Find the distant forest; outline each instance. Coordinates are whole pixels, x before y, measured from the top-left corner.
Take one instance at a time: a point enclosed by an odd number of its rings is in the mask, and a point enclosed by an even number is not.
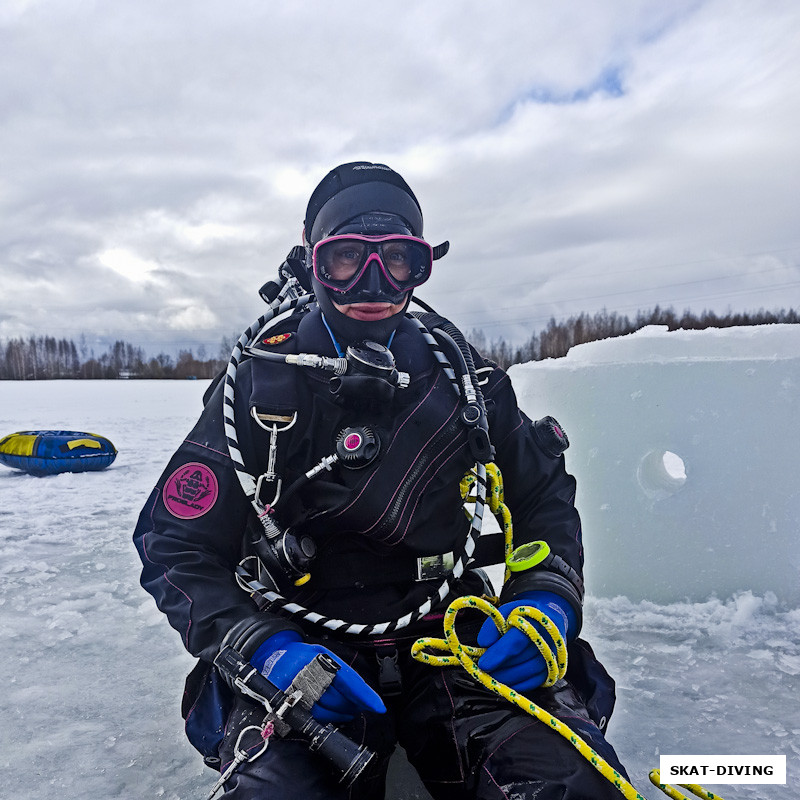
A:
[[[627,335],[649,325],[664,325],[670,330],[694,330],[783,323],[800,324],[800,313],[796,310],[765,311],[733,313],[719,315],[711,311],[703,311],[699,316],[687,310],[680,315],[670,308],[664,310],[657,306],[649,311],[639,311],[633,319],[625,315],[603,311],[592,315],[584,313],[558,322],[553,317],[542,331],[533,333],[526,343],[519,347],[513,346],[501,338],[489,341],[481,330],[472,330],[467,337],[482,355],[496,363],[504,369],[513,364],[565,356],[571,347],[579,344]]]
[[[45,336],[12,339],[0,344],[0,380],[80,379],[210,379],[226,366],[234,340],[222,340],[217,356],[208,357],[203,346],[195,356],[192,350],[181,350],[176,358],[163,353],[148,359],[143,348],[119,340],[98,357],[91,353],[83,340],[78,346],[71,340]],[[471,330],[467,337],[481,354],[505,368],[516,363],[562,357],[575,345],[629,334],[648,325],[665,325],[671,330],[716,328],[783,323],[800,323],[800,312],[792,310],[731,313],[721,316],[706,310],[699,315],[686,311],[681,314],[657,307],[649,311],[637,313],[634,318],[605,310],[592,315],[584,313],[558,322],[553,317],[542,331],[534,332],[523,346],[514,346],[502,338],[489,340],[481,329]]]
[[[11,380],[72,379],[193,379],[212,378],[226,365],[234,343],[222,342],[218,356],[207,358],[204,347],[200,347],[196,356],[192,350],[181,350],[176,358],[164,353],[148,359],[143,348],[118,340],[99,356],[87,355],[85,345],[79,349],[72,340],[44,336],[12,339],[0,345],[0,379]]]

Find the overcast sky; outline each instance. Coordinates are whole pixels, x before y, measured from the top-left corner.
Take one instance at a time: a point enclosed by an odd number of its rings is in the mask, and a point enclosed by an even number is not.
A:
[[[696,311],[800,307],[800,4],[794,0],[595,0],[591,3],[533,0],[464,1],[264,0],[2,0],[0,21],[0,340],[34,334],[122,338],[145,346],[149,352],[202,345],[215,356],[222,336],[237,334],[264,312],[257,291],[299,239],[307,197],[320,178],[334,165],[357,158],[387,163],[405,176],[422,203],[428,240],[450,239],[451,251],[418,294],[459,326],[521,342],[550,319],[605,309],[629,314],[658,305]]]

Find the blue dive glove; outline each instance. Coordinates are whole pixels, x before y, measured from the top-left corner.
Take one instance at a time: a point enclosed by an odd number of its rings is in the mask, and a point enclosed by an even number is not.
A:
[[[520,630],[512,628],[501,636],[492,619],[487,619],[478,634],[477,643],[479,647],[488,648],[478,661],[478,667],[499,681],[520,692],[529,691],[542,685],[547,677],[547,669],[544,658],[529,638]],[[531,591],[522,593],[514,600],[499,607],[501,613],[506,619],[513,609],[523,605],[538,609],[555,624],[565,641],[574,636],[577,626],[577,614],[566,600],[549,591]],[[555,646],[552,639],[541,626],[532,621],[542,636],[555,652]]]
[[[368,686],[358,673],[324,647],[304,642],[296,631],[284,630],[272,635],[261,644],[249,661],[267,678],[281,690],[286,691],[298,673],[319,654],[324,653],[334,659],[341,666],[333,681],[312,708],[312,716],[320,723],[340,723],[349,721],[362,711],[385,713],[386,709],[381,699],[373,689]]]

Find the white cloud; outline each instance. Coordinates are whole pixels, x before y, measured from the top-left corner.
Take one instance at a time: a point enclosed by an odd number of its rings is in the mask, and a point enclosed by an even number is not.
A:
[[[167,325],[172,329],[178,331],[193,331],[203,328],[214,328],[219,326],[220,322],[214,313],[207,307],[195,304],[189,298],[172,302],[175,309],[166,320]]]
[[[145,260],[122,248],[111,248],[100,253],[97,258],[101,264],[131,281],[142,282],[151,278],[152,274],[159,266],[154,262]]]
[[[5,162],[0,178],[0,336],[47,329],[57,308],[61,330],[101,329],[168,337],[175,296],[186,298],[180,324],[199,329],[210,343],[260,314],[256,292],[299,237],[307,195],[329,168],[355,157],[387,162],[405,174],[423,203],[427,234],[435,243],[449,237],[453,247],[421,294],[460,324],[520,338],[551,315],[665,305],[747,309],[785,305],[797,284],[800,244],[796,231],[800,154],[794,133],[800,122],[800,7],[790,0],[607,0],[592,4],[386,1],[378,15],[366,0],[302,0],[289,4],[187,2],[52,3],[17,3],[0,25],[0,144]]]

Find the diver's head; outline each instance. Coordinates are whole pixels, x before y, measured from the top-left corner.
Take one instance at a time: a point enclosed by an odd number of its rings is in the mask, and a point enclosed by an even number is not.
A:
[[[429,244],[422,239],[423,219],[419,204],[412,190],[400,175],[385,165],[366,162],[352,162],[337,167],[327,174],[311,195],[306,213],[304,231],[307,264],[314,292],[328,324],[342,346],[368,339],[385,344],[400,322],[414,289],[430,277],[434,254]]]

